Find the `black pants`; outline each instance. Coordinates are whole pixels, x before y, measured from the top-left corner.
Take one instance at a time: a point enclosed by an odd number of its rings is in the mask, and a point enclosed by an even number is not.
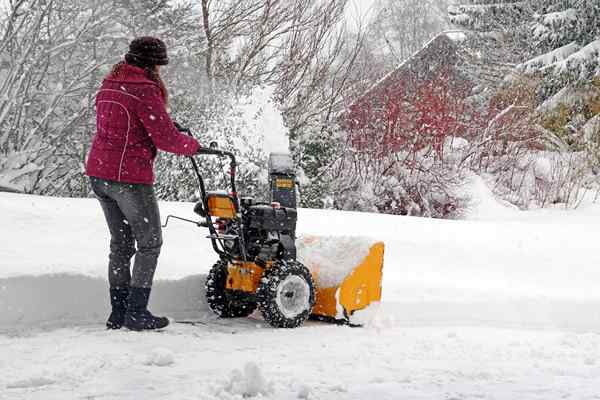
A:
[[[152,185],[123,183],[90,177],[91,186],[101,204],[111,236],[108,274],[110,287],[121,287],[130,286],[146,288],[151,287],[162,243],[162,234],[158,204],[154,192]],[[134,269],[130,272],[130,260],[135,253]]]

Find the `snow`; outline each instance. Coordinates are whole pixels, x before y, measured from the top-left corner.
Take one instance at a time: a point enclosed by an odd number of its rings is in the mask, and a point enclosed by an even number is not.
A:
[[[0,159],[0,188],[4,188],[7,190],[18,192],[25,192],[31,189],[32,183],[35,179],[35,174],[43,168],[28,161],[30,156],[27,152],[21,151],[23,152],[14,152]]]
[[[370,304],[368,308],[362,310],[358,310],[353,313],[350,317],[350,323],[353,324],[363,326],[370,327],[379,322],[378,317],[381,304],[382,303],[376,302]]]
[[[588,44],[565,59],[555,64],[557,68],[560,72],[568,72],[577,69],[582,75],[585,74],[585,63],[588,61],[597,60],[600,56],[600,38]]]
[[[543,54],[517,66],[518,70],[525,73],[532,73],[544,68],[551,66],[558,62],[568,59],[572,55],[579,51],[582,48],[575,42],[573,42],[547,53]]]
[[[470,207],[470,211],[469,215],[471,219],[476,220],[495,219],[499,217],[512,217],[519,208],[495,198],[491,190],[482,178],[476,175],[469,176],[465,190],[467,193],[467,197],[472,199]]]
[[[298,238],[297,243],[298,260],[308,267],[317,277],[317,285],[326,288],[339,286],[342,282],[352,271],[357,266],[358,266],[369,253],[371,247],[376,241],[371,238],[339,236],[318,236],[307,235]]]
[[[579,19],[577,12],[574,8],[570,8],[563,11],[549,13],[541,16],[541,21],[546,25],[559,26],[563,26],[569,23],[575,22]]]
[[[273,172],[284,173],[288,173],[292,172],[293,173],[295,169],[291,155],[287,152],[288,153],[271,153],[269,157],[269,170]]]
[[[533,171],[536,178],[546,182],[550,182],[552,178],[552,164],[551,160],[545,157],[540,156],[535,159],[533,167]]]
[[[262,147],[265,154],[276,153],[289,153],[289,141],[288,132],[285,126],[282,115],[273,99],[273,88],[266,88],[258,88],[253,91],[252,94],[242,101],[240,108],[243,120],[247,121],[251,131],[256,132],[257,139],[262,140]]]
[[[600,96],[600,90],[597,88],[592,86],[584,87],[578,87],[569,85],[564,87],[556,94],[548,99],[537,108],[537,111],[541,113],[549,113],[554,111],[561,105],[568,107],[572,107],[578,104],[584,103],[597,98]]]
[[[224,387],[225,391],[235,395],[239,395],[243,397],[255,397],[259,395],[267,395],[272,392],[272,388],[269,382],[265,379],[259,366],[253,362],[249,362],[245,364],[243,371],[236,369],[231,372],[228,384]]]
[[[300,386],[297,396],[300,399],[308,399],[311,391],[309,386],[305,385],[301,385],[303,386]]]
[[[578,73],[582,79],[590,74],[589,67],[593,65],[600,55],[600,39],[588,43],[583,49],[579,44],[573,42],[545,54],[543,54],[517,66],[518,70],[525,73],[534,73],[540,71],[550,71],[554,73]],[[541,34],[538,29],[537,34]]]
[[[146,365],[150,365],[162,367],[169,366],[175,363],[174,354],[171,350],[164,348],[154,348],[143,363]]]
[[[464,42],[467,38],[466,32],[458,30],[454,30],[452,31],[445,31],[444,34],[452,41],[456,43],[460,43]]]
[[[7,389],[15,389],[34,388],[38,388],[44,386],[50,385],[54,383],[54,381],[43,377],[32,377],[21,381],[17,381],[7,385]]]
[[[586,123],[583,128],[584,136],[586,142],[591,143],[598,143],[598,136],[600,133],[600,115],[596,115],[588,121]]]
[[[151,310],[179,321],[161,332],[107,331],[102,327],[108,311],[106,272],[107,231],[99,205],[95,199],[67,199],[0,193],[2,220],[0,232],[0,397],[12,400],[48,400],[69,398],[220,399],[262,398],[269,399],[435,399],[596,399],[600,380],[600,256],[596,247],[600,231],[600,205],[587,203],[575,211],[551,209],[523,212],[507,207],[493,198],[483,179],[474,177],[468,189],[476,199],[471,215],[465,220],[452,221],[333,211],[300,209],[298,230],[301,236],[363,237],[386,244],[382,303],[356,316],[369,322],[361,329],[309,321],[297,330],[273,330],[256,314],[246,319],[220,320],[204,304],[203,280],[216,258],[203,231],[190,224],[172,222],[164,232],[164,243],[151,300]],[[168,213],[193,218],[192,203],[160,203],[163,220]]]

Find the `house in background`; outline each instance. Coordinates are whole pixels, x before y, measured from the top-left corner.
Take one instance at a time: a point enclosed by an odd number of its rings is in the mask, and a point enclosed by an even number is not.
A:
[[[464,32],[451,31],[439,34],[426,44],[416,53],[383,78],[353,102],[342,115],[341,122],[354,148],[375,156],[383,156],[404,150],[417,151],[430,146],[439,158],[443,157],[444,144],[448,139],[459,138],[470,140],[483,130],[493,127],[495,132],[512,125],[522,119],[524,110],[509,106],[513,98],[492,97],[483,92],[487,82],[501,82],[503,74],[508,72],[509,68],[471,51],[468,44],[470,40]],[[482,100],[487,96],[487,101]]]

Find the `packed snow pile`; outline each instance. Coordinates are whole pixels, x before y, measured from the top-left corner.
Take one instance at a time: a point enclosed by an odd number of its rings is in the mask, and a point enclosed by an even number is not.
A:
[[[170,350],[166,348],[159,347],[152,350],[145,358],[144,363],[146,365],[163,367],[172,365],[175,361],[174,353]]]
[[[259,366],[253,362],[247,362],[244,366],[243,370],[235,369],[231,372],[228,383],[222,388],[228,393],[241,396],[245,398],[260,396],[266,396],[273,392],[272,384],[266,380]]]
[[[298,260],[310,269],[312,273],[316,275],[317,282],[317,286],[325,288],[339,286],[348,275],[369,255],[370,248],[377,242],[371,238],[342,236],[315,236],[307,235],[298,238],[296,242],[298,255]]]
[[[354,325],[365,327],[373,327],[377,328],[379,325],[379,317],[384,314],[380,314],[381,302],[372,302],[367,308],[359,310],[355,310],[352,315],[349,316],[349,322]]]

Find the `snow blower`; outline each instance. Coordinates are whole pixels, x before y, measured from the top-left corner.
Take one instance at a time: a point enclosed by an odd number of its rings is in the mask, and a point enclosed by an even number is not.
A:
[[[209,155],[230,158],[230,191],[207,191],[195,158],[189,157],[199,184],[200,200],[195,204],[194,212],[202,218],[199,222],[168,215],[165,227],[171,217],[194,223],[209,230],[207,238],[211,240],[213,249],[219,256],[219,260],[210,270],[205,284],[207,304],[221,318],[247,317],[258,308],[265,320],[272,326],[289,328],[298,327],[311,316],[318,319],[349,323],[354,312],[365,309],[372,303],[380,301],[383,258],[383,243],[373,243],[357,252],[360,247],[352,242],[354,258],[345,261],[355,263],[348,268],[339,268],[335,264],[324,262],[317,256],[319,249],[327,251],[327,246],[339,249],[345,247],[336,245],[335,238],[310,237],[298,239],[299,246],[306,258],[308,266],[299,261],[303,255],[297,255],[296,236],[297,211],[296,206],[296,179],[291,157],[287,154],[271,154],[269,160],[270,192],[271,202],[258,202],[249,197],[239,197],[236,188],[236,157],[230,152],[218,149],[215,142],[210,147],[201,149],[198,156]],[[344,276],[340,277],[340,272],[345,270]],[[190,134],[189,129],[180,129]]]

